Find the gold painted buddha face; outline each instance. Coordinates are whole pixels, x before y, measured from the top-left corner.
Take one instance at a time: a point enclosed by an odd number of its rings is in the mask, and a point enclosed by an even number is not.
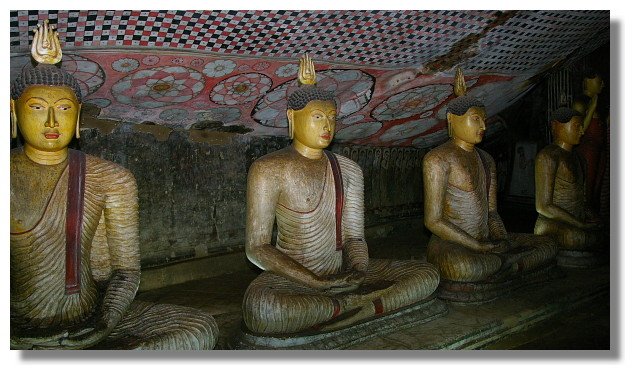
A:
[[[476,107],[471,107],[462,115],[449,114],[448,119],[452,128],[452,138],[457,139],[469,144],[477,144],[482,141],[486,128],[485,124],[486,116],[484,108]]]
[[[11,102],[11,108],[17,117],[18,125],[26,143],[35,149],[46,152],[53,152],[65,149],[73,139],[79,117],[80,105],[74,92],[71,88],[63,86],[32,85],[26,88],[17,100]]]
[[[307,147],[314,149],[323,149],[329,146],[333,138],[335,132],[336,118],[337,113],[334,101],[312,100],[303,108],[299,110],[291,110],[290,115],[294,124],[293,135],[293,139]]]
[[[554,121],[553,129],[554,137],[555,141],[564,143],[570,145],[576,145],[580,143],[580,139],[583,134],[583,121],[582,117],[578,116],[573,116],[569,121],[565,123],[561,123]]]

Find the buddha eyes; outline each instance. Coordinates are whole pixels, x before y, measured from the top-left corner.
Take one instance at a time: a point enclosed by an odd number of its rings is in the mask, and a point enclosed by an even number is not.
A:
[[[46,109],[45,105],[37,103],[31,103],[33,104],[29,104],[29,108],[37,111]],[[66,111],[71,110],[72,106],[68,104],[61,104],[54,107],[57,109],[62,111]]]
[[[330,120],[335,120],[337,115],[333,114],[326,116],[324,114],[318,113],[316,113],[312,115],[313,119],[317,120],[321,120],[325,118],[327,118]]]

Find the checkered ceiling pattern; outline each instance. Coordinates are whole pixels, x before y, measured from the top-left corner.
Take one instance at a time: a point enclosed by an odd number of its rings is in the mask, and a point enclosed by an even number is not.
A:
[[[285,128],[284,103],[296,71],[297,58],[306,51],[312,55],[324,87],[337,92],[340,109],[341,138],[353,143],[386,145],[425,146],[442,138],[445,105],[451,94],[451,76],[456,65],[462,66],[476,94],[481,96],[490,114],[494,115],[520,97],[534,84],[531,78],[559,62],[581,57],[609,40],[609,11],[460,11],[456,10],[278,11],[107,11],[24,10],[10,12],[11,69],[14,76],[27,61],[34,27],[46,18],[58,28],[65,56],[65,67],[74,71],[89,101],[101,108],[101,117],[129,121],[150,121],[170,127],[188,127],[188,121],[213,118],[226,124],[241,124],[252,129],[251,135],[283,135]]]

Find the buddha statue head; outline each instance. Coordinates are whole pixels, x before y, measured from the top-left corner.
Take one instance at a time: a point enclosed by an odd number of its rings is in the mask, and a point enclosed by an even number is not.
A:
[[[583,82],[583,91],[588,97],[592,97],[601,93],[601,92],[604,87],[604,82],[600,75],[594,71],[590,70],[585,72]]]
[[[35,32],[31,53],[38,65],[25,68],[11,84],[11,129],[12,137],[17,137],[18,127],[24,139],[25,152],[30,156],[37,154],[43,155],[50,154],[57,154],[65,157],[65,152],[74,135],[79,137],[79,118],[82,96],[80,86],[75,78],[55,65],[61,61],[62,55],[58,34],[45,20],[44,25],[38,25]]]
[[[583,115],[579,112],[573,109],[565,107],[560,107],[552,113],[551,120],[552,133],[555,144],[566,150],[571,151],[574,145],[580,144],[580,139],[583,134]]]
[[[462,70],[458,66],[455,76],[454,91],[457,97],[451,100],[448,105],[446,115],[448,126],[448,135],[453,141],[461,146],[472,146],[481,142],[486,128],[485,123],[486,117],[485,108],[482,102],[476,98],[466,94],[466,86]]]
[[[298,73],[298,79],[301,87],[290,95],[288,103],[287,115],[289,126],[289,136],[293,141],[294,147],[300,147],[315,150],[320,150],[328,147],[332,140],[335,132],[335,123],[337,108],[333,93],[318,88],[314,66],[309,56],[305,54],[300,60],[300,65]]]

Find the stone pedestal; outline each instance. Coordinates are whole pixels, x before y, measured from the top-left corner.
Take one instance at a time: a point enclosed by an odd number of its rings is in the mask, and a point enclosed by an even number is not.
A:
[[[380,335],[423,324],[434,320],[447,314],[448,308],[445,303],[434,297],[427,300],[351,326],[329,332],[304,332],[292,335],[267,336],[257,335],[248,331],[243,324],[239,333],[230,349],[251,349],[255,350],[270,349],[305,349],[312,350],[343,349]]]
[[[594,268],[604,264],[608,263],[609,259],[607,252],[599,251],[591,251],[569,250],[561,249],[557,256],[557,262],[558,266],[568,268]]]
[[[513,291],[531,284],[539,283],[564,277],[564,273],[554,263],[531,272],[523,273],[517,276],[494,281],[472,282],[460,282],[445,280],[441,280],[438,290],[438,297],[445,300],[462,304],[479,304],[489,302],[497,299]]]

